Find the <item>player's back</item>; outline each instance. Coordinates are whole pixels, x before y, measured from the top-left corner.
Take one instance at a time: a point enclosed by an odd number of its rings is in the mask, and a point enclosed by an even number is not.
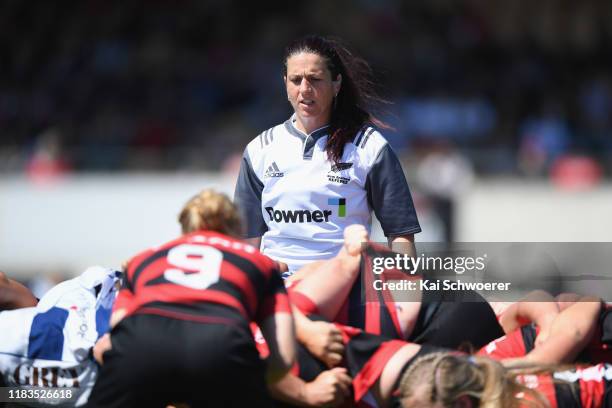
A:
[[[127,314],[138,313],[147,313],[188,320],[213,321],[244,319],[248,321],[257,320],[259,315],[267,310],[266,301],[274,292],[274,288],[283,286],[273,261],[261,254],[254,247],[243,242],[225,235],[208,231],[201,231],[185,235],[156,248],[148,250],[136,256],[127,265],[127,285],[129,300],[120,303],[121,307],[126,307]]]

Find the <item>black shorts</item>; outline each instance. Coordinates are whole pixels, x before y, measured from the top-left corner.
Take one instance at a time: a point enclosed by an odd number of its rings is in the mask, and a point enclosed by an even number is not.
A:
[[[264,378],[264,365],[258,354],[250,331],[246,323],[233,325],[201,323],[143,314],[128,317],[118,324],[111,333],[112,349],[104,354],[104,363],[89,400],[88,407],[164,407],[171,403],[185,403],[192,407],[224,407],[271,406]]]
[[[474,291],[466,290],[464,291],[424,291],[421,306],[415,327],[408,341],[420,344],[428,344],[451,349],[456,349],[465,346],[470,346],[477,350],[492,341],[504,335],[504,331],[500,325],[493,310],[484,298]]]

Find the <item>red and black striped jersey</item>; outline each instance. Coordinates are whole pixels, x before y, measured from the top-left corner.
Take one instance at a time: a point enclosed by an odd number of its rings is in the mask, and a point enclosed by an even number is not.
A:
[[[612,366],[608,364],[599,364],[594,366],[578,367],[574,369],[541,375],[524,375],[519,377],[519,381],[528,387],[537,390],[547,399],[550,404],[551,408],[612,408],[611,382],[612,378]]]
[[[126,286],[120,293],[114,306],[115,310],[122,308],[129,314],[138,313],[152,313],[180,319],[208,322],[227,322],[242,318],[248,321],[261,322],[265,317],[278,312],[290,312],[289,300],[275,262],[260,253],[253,247],[243,242],[216,232],[201,231],[185,235],[158,247],[140,253],[128,262],[125,275]]]

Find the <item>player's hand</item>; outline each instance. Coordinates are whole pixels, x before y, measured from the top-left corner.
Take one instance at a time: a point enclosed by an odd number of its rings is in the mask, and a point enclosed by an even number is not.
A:
[[[306,334],[303,338],[304,345],[310,353],[329,367],[335,367],[342,361],[344,349],[344,345],[342,335],[339,329],[334,325],[330,323],[321,321],[311,321],[306,328]]]
[[[96,342],[93,348],[93,355],[95,360],[101,365],[103,364],[103,354],[112,348],[112,346],[109,333],[106,333]]]
[[[345,368],[338,367],[322,372],[314,381],[307,383],[304,387],[307,404],[310,406],[323,407],[321,406],[330,407],[337,406],[343,403],[351,394],[351,380]]]
[[[343,251],[348,255],[354,257],[360,255],[363,249],[364,244],[368,242],[369,238],[367,230],[363,225],[357,224],[353,224],[345,228],[344,233],[344,242]]]
[[[118,308],[111,314],[110,323],[110,327],[113,328],[127,315],[127,310],[124,308]]]

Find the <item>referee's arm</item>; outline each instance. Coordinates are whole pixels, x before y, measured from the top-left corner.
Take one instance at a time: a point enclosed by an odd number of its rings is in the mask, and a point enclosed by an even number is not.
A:
[[[235,203],[241,211],[242,218],[246,225],[243,237],[248,243],[259,249],[262,235],[268,230],[262,215],[261,202],[261,196],[264,185],[255,173],[248,152],[248,147],[244,152],[235,189],[234,198]]]
[[[399,160],[388,143],[379,152],[367,176],[366,187],[368,202],[380,222],[391,249],[397,252],[404,253],[414,256],[416,252],[414,241],[414,234],[421,231],[409,187]]]
[[[406,254],[412,257],[416,256],[416,250],[414,242],[414,234],[408,234],[402,236],[388,237],[388,243],[390,248],[395,252]]]

